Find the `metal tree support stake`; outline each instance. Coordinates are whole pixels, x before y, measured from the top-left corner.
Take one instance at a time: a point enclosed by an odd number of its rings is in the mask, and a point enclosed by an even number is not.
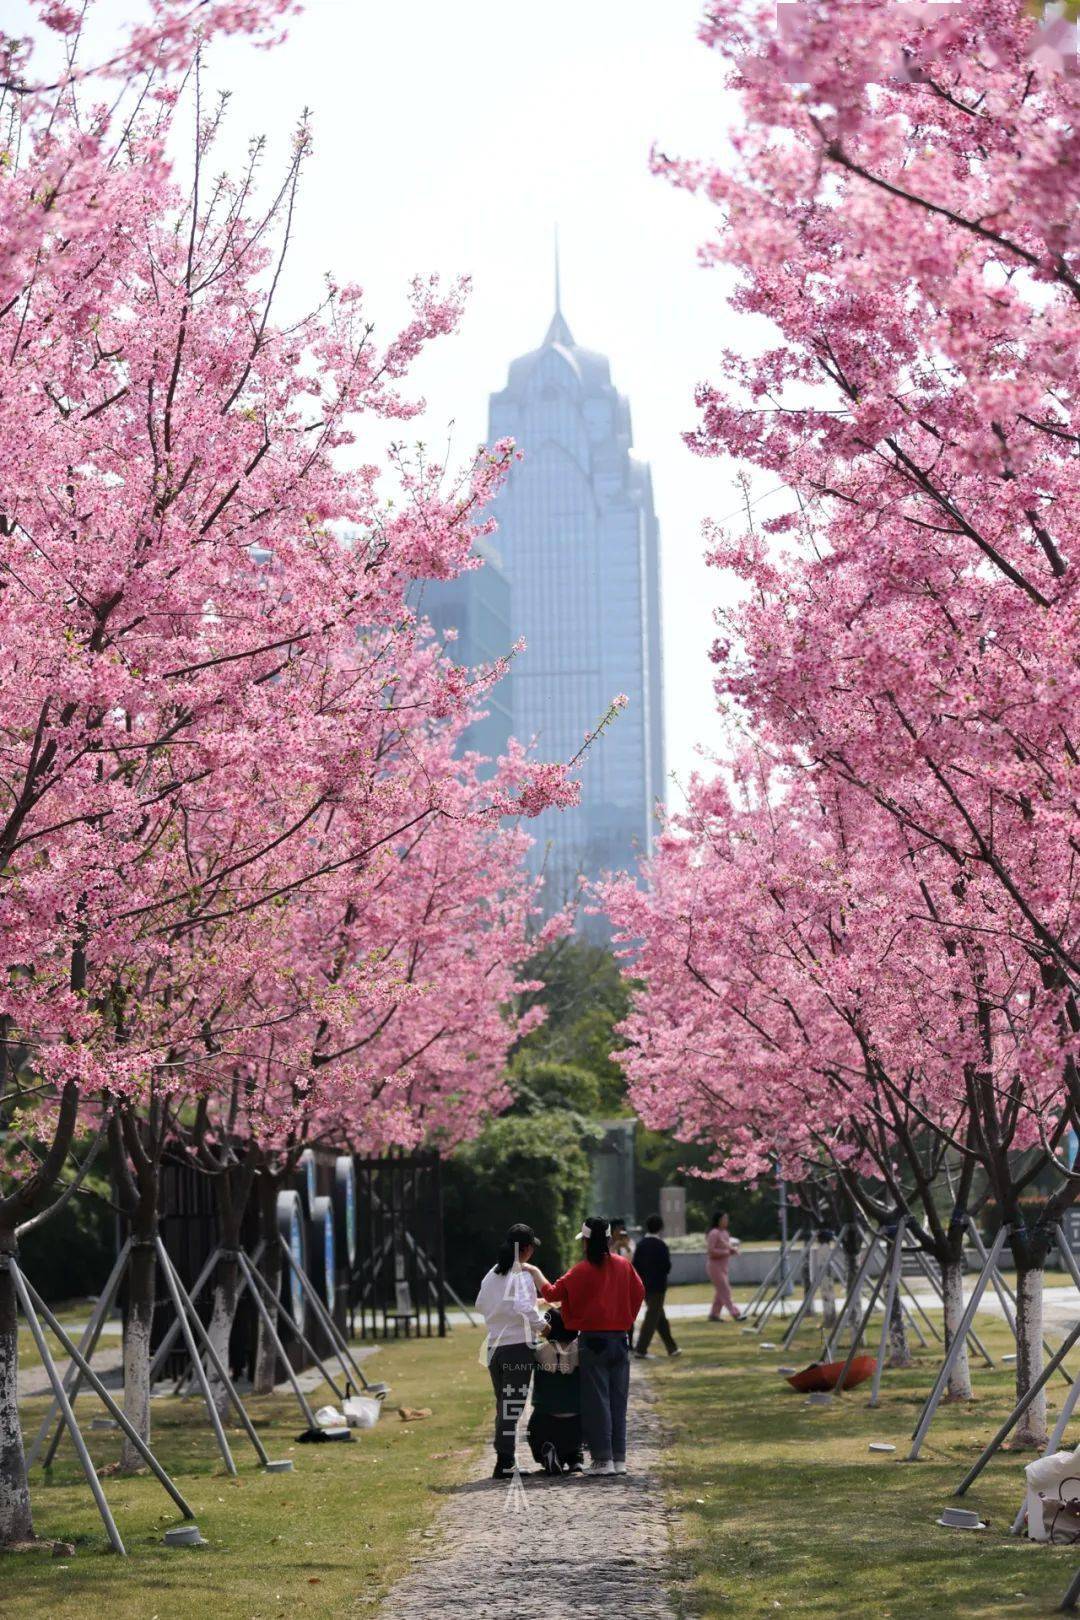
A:
[[[150,1370],[150,1380],[152,1384],[181,1332],[180,1317],[175,1317],[153,1355]],[[188,1297],[192,1303],[197,1300],[215,1270],[223,1251],[220,1245],[215,1245],[188,1293]],[[256,1265],[264,1245],[260,1242],[254,1257]]]
[[[1076,1610],[1080,1599],[1080,1571],[1078,1571],[1069,1586],[1063,1598],[1060,1608],[1060,1612],[1071,1612]]]
[[[200,1384],[219,1443],[230,1472],[236,1473],[205,1372],[191,1333],[193,1326],[202,1340],[207,1357],[236,1412],[237,1416],[263,1467],[269,1467],[270,1459],[252,1423],[229,1375],[208,1333],[183,1286],[169,1256],[162,1238],[158,1235],[156,1239],[157,1252],[177,1310],[186,1312],[185,1336],[195,1375]]]
[[[1047,1363],[1039,1377],[1033,1382],[957,1488],[954,1494],[963,1495],[978,1476],[1007,1437],[1009,1433],[1051,1378],[1073,1346],[1080,1338],[1080,1321],[1070,1332],[1059,1349]]]
[[[981,1299],[991,1275],[995,1269],[1009,1229],[1003,1225],[996,1235],[973,1290],[951,1344],[944,1358],[933,1388],[924,1406],[912,1437],[913,1444],[906,1460],[917,1461],[924,1440],[947,1384],[948,1377],[968,1337]]]
[[[891,1329],[893,1311],[897,1302],[903,1254],[903,1241],[907,1223],[906,1217],[901,1217],[896,1227],[892,1242],[892,1251],[883,1308],[884,1312],[881,1336],[875,1368],[869,1405],[874,1408],[878,1405],[881,1381]]]
[[[789,1245],[786,1258],[788,1263],[786,1269],[781,1270],[779,1282],[776,1286],[770,1299],[755,1325],[744,1327],[743,1331],[750,1335],[759,1336],[764,1329],[776,1309],[782,1306],[791,1285],[791,1277],[797,1274],[806,1260],[812,1241],[812,1235],[801,1229],[795,1240]],[[802,1251],[793,1272],[791,1262],[791,1250],[800,1239],[802,1243]],[[781,1317],[785,1314],[781,1308]]]
[[[926,1256],[921,1250],[916,1250],[916,1261],[944,1308],[944,1291],[942,1283],[936,1275]],[[988,1368],[994,1366],[994,1361],[973,1328],[967,1336],[970,1345],[983,1360]]]
[[[858,1319],[858,1302],[879,1242],[883,1241],[884,1234],[880,1231],[871,1235],[854,1277],[845,1289],[845,1299],[834,1328],[826,1340],[822,1357],[827,1361],[834,1359],[836,1349],[841,1339],[843,1327],[849,1315]]]
[[[19,1279],[34,1308],[41,1316],[68,1356],[82,1362],[82,1372],[91,1388],[178,1507],[185,1518],[194,1519],[194,1513],[148,1445],[138,1433],[122,1409],[82,1355],[36,1290],[20,1272]]]
[[[768,1270],[743,1312],[746,1318],[752,1318],[763,1304],[775,1277],[780,1273],[782,1289],[787,1283],[786,1268],[790,1249],[801,1242],[803,1234],[801,1227],[793,1239],[786,1243],[782,1238],[779,1254]]]
[[[310,1305],[329,1340],[334,1354],[342,1370],[346,1383],[352,1382],[353,1376],[365,1390],[373,1388],[353,1357],[347,1341],[287,1243],[279,1233],[279,1239],[286,1261],[292,1268],[305,1291]]]
[[[134,1428],[40,1297],[23,1276],[14,1256],[0,1257],[0,1264],[10,1271],[19,1303],[52,1388],[54,1400],[74,1445],[79,1461],[105,1527],[111,1546],[121,1556],[126,1556],[126,1551],[75,1417],[68,1393],[48,1346],[39,1317],[39,1311],[62,1346],[185,1516],[188,1520],[194,1517],[192,1510]]]
[[[789,1348],[803,1321],[812,1308],[817,1294],[832,1263],[834,1254],[840,1240],[839,1236],[830,1240],[823,1264],[811,1280],[803,1300],[791,1322],[781,1343],[781,1347],[784,1351]]]
[[[249,1275],[255,1268],[242,1251],[240,1257],[240,1266],[245,1283],[249,1285],[255,1307],[274,1347],[277,1356],[285,1367],[286,1375],[300,1407],[304,1420],[312,1431],[318,1428],[314,1413],[300,1385],[273,1320],[260,1292]]]
[[[1017,1335],[1015,1317],[1016,1297],[1014,1291],[1001,1274],[996,1267],[991,1278],[1004,1315],[1015,1341]],[[976,1247],[984,1260],[987,1254],[981,1236],[973,1219],[969,1215],[968,1220],[969,1232]],[[1062,1365],[1058,1368],[1064,1381],[1071,1385],[1073,1381],[1067,1369]],[[1042,1342],[1043,1351],[1050,1357],[1055,1353],[1044,1335]],[[1074,1270],[1074,1279],[1080,1287],[1080,1280]]]
[[[268,1304],[278,1320],[283,1321],[288,1329],[308,1353],[334,1395],[339,1401],[345,1398],[327,1367],[318,1355],[310,1341],[284,1304],[271,1288],[264,1277],[253,1267],[249,1266],[248,1275],[251,1283],[256,1286],[267,1298]]]
[[[126,1240],[119,1253],[78,1346],[78,1355],[84,1365],[89,1363],[116,1296],[125,1269],[130,1248],[130,1240]],[[34,1465],[59,1411],[58,1402],[53,1397],[27,1455],[27,1468]],[[65,1390],[73,1408],[84,1376],[82,1368],[75,1358],[71,1358],[64,1379]],[[62,1418],[45,1453],[43,1467],[49,1468],[65,1428]]]

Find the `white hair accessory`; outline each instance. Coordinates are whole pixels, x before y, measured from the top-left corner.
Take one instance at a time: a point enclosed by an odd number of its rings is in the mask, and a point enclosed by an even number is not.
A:
[[[595,1235],[601,1235],[592,1231],[583,1223],[582,1228],[577,1235],[577,1239],[586,1240]],[[605,1225],[602,1234],[605,1238],[610,1238],[611,1233],[611,1229],[609,1225]]]

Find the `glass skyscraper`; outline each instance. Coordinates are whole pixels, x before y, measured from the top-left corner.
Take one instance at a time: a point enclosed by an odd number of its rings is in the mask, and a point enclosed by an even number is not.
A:
[[[449,580],[430,580],[414,590],[412,604],[416,611],[430,620],[439,637],[445,640],[448,631],[454,631],[454,638],[446,642],[446,653],[455,663],[471,669],[507,656],[513,644],[510,613],[510,587],[497,547],[484,538],[475,547],[484,565]],[[490,774],[512,735],[512,707],[513,669],[480,700],[485,714],[466,729],[461,740],[461,750],[479,752],[492,762],[481,774]]]
[[[549,911],[577,893],[579,873],[591,879],[608,870],[631,869],[650,846],[655,801],[664,795],[664,761],[659,539],[648,466],[632,457],[629,403],[612,385],[608,360],[577,345],[558,304],[541,347],[511,362],[507,387],[490,397],[490,439],[511,436],[524,452],[495,503],[497,543],[509,584],[512,636],[525,636],[527,649],[514,663],[512,678],[513,732],[524,744],[535,738],[538,758],[567,761],[575,754],[616,693],[627,693],[629,705],[590,751],[583,765],[580,808],[546,813],[531,825],[533,870],[543,870]]]

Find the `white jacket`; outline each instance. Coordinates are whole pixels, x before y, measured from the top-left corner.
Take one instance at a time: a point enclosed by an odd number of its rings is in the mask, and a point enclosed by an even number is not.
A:
[[[482,1280],[475,1307],[484,1317],[488,1330],[491,1348],[506,1345],[525,1344],[531,1346],[536,1342],[538,1328],[543,1324],[544,1318],[538,1307],[538,1297],[533,1277],[516,1262],[508,1274],[500,1275],[492,1268]]]

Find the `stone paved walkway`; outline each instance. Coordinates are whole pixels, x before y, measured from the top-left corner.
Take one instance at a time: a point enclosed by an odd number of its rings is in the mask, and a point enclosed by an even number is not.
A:
[[[677,1620],[666,1590],[671,1548],[670,1518],[656,1474],[661,1442],[660,1426],[646,1375],[633,1367],[627,1476],[552,1480],[543,1475],[523,1474],[521,1487],[481,1478],[450,1489],[425,1553],[392,1592],[379,1612],[381,1620],[441,1620],[445,1615],[467,1620],[550,1620],[554,1614],[571,1614],[574,1620]],[[490,1470],[489,1451],[478,1466]],[[529,1457],[524,1444],[518,1456]]]

